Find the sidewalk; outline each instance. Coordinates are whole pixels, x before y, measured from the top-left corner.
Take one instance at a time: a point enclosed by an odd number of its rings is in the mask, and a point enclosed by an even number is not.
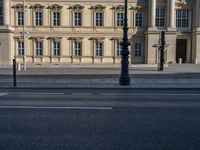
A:
[[[31,69],[23,70],[17,73],[17,87],[24,88],[78,88],[82,87],[82,88],[86,87],[93,88],[200,88],[200,65],[188,64],[180,65],[176,64],[172,64],[167,67],[163,72],[159,71],[154,67],[147,67],[149,68],[140,67],[130,68],[130,72],[131,84],[130,86],[119,86],[120,67],[110,68],[49,68],[51,69],[44,68]],[[12,69],[7,69],[5,68],[0,70],[0,88],[9,88],[13,87],[12,73]]]

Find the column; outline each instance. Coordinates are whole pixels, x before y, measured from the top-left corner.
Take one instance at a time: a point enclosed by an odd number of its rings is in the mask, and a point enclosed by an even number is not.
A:
[[[132,13],[133,16],[130,18],[132,18],[131,23],[132,21],[132,25],[135,29],[136,26],[135,24],[136,18],[136,9],[134,7]]]
[[[200,14],[199,16],[200,10],[200,1],[198,0],[196,0],[196,24],[197,28],[200,28]]]
[[[149,0],[149,27],[151,28],[155,28],[156,13],[156,0]]]
[[[168,29],[166,30],[171,31],[176,31],[175,20],[175,12],[176,14],[175,9],[175,0],[168,0],[167,2],[167,6],[168,10],[167,8],[168,13],[167,11],[168,15],[168,18],[167,16],[168,20],[168,25],[167,23]]]
[[[10,4],[9,0],[3,0],[3,24],[5,25],[9,25],[10,13],[9,14],[10,8]]]
[[[169,9],[169,13],[168,11],[169,15],[169,19],[170,17],[169,22],[169,27],[171,28],[175,28],[175,0],[168,0],[168,3],[169,7],[168,5]]]

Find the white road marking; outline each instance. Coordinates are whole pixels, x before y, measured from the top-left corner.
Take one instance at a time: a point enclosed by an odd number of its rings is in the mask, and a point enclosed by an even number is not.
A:
[[[164,94],[149,93],[100,93],[101,96],[105,95],[106,96],[200,96],[200,94],[191,94],[193,93],[189,94],[191,93],[187,94],[166,94],[162,93]]]
[[[72,95],[92,95],[92,93],[72,93]]]
[[[67,107],[60,106],[62,107],[56,106],[58,107],[52,106],[0,106],[0,109],[75,109],[79,110],[77,109],[82,110],[112,110],[112,107],[88,107],[90,106],[86,107],[81,107],[77,106],[73,107],[69,107],[65,106]]]
[[[0,93],[0,96],[4,96],[9,94],[8,93]]]
[[[14,93],[10,93],[10,94],[15,95],[63,95],[66,93],[38,93],[32,92],[28,93],[24,92],[18,92]]]

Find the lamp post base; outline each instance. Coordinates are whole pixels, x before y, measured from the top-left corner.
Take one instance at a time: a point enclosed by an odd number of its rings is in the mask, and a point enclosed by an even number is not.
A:
[[[119,84],[123,86],[127,86],[130,85],[130,81],[131,81],[129,77],[123,78],[124,77],[120,77],[119,82]]]

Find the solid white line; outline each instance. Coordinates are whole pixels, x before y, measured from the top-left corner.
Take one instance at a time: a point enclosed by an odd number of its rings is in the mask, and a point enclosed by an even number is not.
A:
[[[4,96],[9,94],[8,93],[0,93],[0,96]]]
[[[19,92],[15,93],[11,93],[9,94],[16,95],[64,95],[64,93],[37,93],[33,92],[27,93],[22,92]]]
[[[86,107],[82,107],[76,106],[78,107],[74,106],[76,107],[66,107],[60,106],[62,107],[56,106],[58,107],[52,106],[0,106],[0,109],[73,109],[88,110],[110,110],[113,108],[111,107],[88,107],[90,106]]]
[[[200,96],[200,94],[189,94],[191,93],[187,94],[161,94],[147,93],[100,93],[101,96],[105,95],[106,96]]]

